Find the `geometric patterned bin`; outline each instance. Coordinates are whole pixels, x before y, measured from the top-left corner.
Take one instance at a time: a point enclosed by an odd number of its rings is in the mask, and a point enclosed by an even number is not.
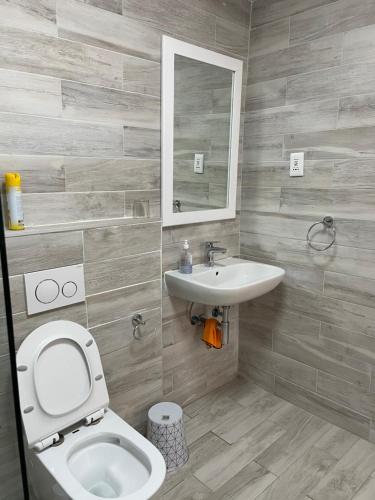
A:
[[[147,438],[156,446],[165,459],[167,471],[172,471],[177,469],[185,464],[189,458],[189,454],[186,442],[185,436],[182,410],[180,406],[171,402],[163,402],[153,405],[149,410],[148,415]]]

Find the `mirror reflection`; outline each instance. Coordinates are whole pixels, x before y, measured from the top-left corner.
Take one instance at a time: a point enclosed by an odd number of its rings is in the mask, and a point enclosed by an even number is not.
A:
[[[228,184],[230,157],[233,71],[217,66],[175,54],[174,93],[174,144],[173,167],[173,212],[187,212],[225,208],[228,204]]]

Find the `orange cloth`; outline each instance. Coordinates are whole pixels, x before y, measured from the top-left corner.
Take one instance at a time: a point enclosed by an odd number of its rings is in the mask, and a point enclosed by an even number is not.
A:
[[[208,318],[205,322],[202,339],[209,347],[213,347],[217,349],[222,349],[222,333],[218,321],[214,318]]]

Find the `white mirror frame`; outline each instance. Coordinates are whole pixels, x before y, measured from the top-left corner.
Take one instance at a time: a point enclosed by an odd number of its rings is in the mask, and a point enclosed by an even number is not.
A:
[[[236,212],[237,176],[240,127],[242,78],[243,61],[181,41],[164,35],[162,43],[162,197],[162,207],[163,227],[169,226],[235,218]],[[230,153],[228,171],[227,207],[221,209],[203,210],[188,212],[173,212],[173,175],[174,153],[174,66],[175,54],[227,69],[233,72],[231,123],[230,138]]]

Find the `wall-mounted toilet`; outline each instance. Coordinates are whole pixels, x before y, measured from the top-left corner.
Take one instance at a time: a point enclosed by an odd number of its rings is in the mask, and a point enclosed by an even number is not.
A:
[[[145,500],[152,497],[164,481],[166,469],[162,455],[149,441],[108,408],[109,399],[98,348],[92,336],[84,327],[69,321],[54,321],[37,328],[24,340],[17,354],[17,363],[21,409],[25,433],[29,448],[28,456],[31,484],[38,500],[94,500],[112,498],[123,500]]]

